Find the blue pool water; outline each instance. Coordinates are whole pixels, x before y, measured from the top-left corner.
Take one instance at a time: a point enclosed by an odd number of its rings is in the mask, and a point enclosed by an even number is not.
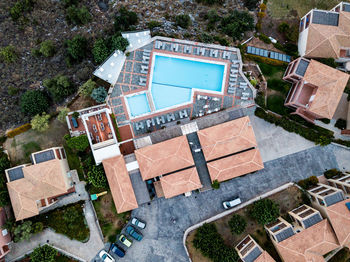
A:
[[[128,103],[131,116],[132,117],[134,117],[145,114],[150,112],[150,109],[146,94],[144,92],[143,94],[135,95],[126,98]]]

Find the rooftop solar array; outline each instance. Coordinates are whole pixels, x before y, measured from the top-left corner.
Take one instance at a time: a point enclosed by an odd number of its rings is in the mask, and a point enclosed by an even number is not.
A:
[[[245,262],[253,262],[262,254],[261,250],[257,247],[256,247],[242,260]]]
[[[54,159],[55,159],[55,155],[53,150],[48,150],[43,152],[37,153],[34,155],[35,161],[37,164],[48,161]]]
[[[339,16],[339,14],[338,13],[323,11],[315,10],[314,12],[313,10],[312,23],[316,24],[320,24],[334,26],[338,26]]]
[[[271,51],[264,49],[258,48],[251,46],[247,46],[247,48],[246,52],[249,54],[257,55],[260,56],[273,59],[282,61],[287,62],[291,62],[291,56],[276,52]]]
[[[277,240],[277,242],[280,242],[286,239],[287,239],[295,234],[292,228],[290,227],[285,229],[284,230],[277,234],[275,236]]]
[[[303,222],[305,226],[305,228],[308,228],[320,222],[321,220],[322,222],[322,218],[320,214],[318,213],[317,213],[312,216],[304,220]]]
[[[23,167],[24,166],[21,166],[17,167],[7,171],[9,178],[10,182],[23,178],[24,178],[23,169],[22,171]]]
[[[309,61],[307,61],[303,59],[301,59],[296,70],[296,74],[301,75],[299,76],[304,76],[309,64]]]
[[[328,207],[329,206],[330,206],[343,200],[344,200],[343,195],[341,191],[340,191],[335,194],[331,195],[325,197],[325,201]]]
[[[343,3],[343,11],[350,12],[350,4],[346,3]]]

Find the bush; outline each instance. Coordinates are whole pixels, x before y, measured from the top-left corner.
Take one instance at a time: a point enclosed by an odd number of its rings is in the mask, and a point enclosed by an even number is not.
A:
[[[81,135],[77,137],[71,137],[68,135],[64,136],[65,139],[68,147],[74,150],[76,150],[82,152],[86,150],[89,146],[89,142],[87,136],[85,135]]]
[[[14,242],[19,242],[23,240],[29,240],[32,234],[32,222],[30,221],[26,221],[16,226],[13,231],[14,238]]]
[[[254,19],[248,12],[235,10],[228,15],[222,18],[221,23],[221,27],[223,32],[229,36],[233,38],[233,40],[241,40],[243,35],[246,31],[250,31],[254,29]]]
[[[133,28],[130,27],[138,23],[138,18],[136,13],[131,11],[128,11],[125,7],[121,7],[118,12],[115,18],[114,25],[116,31],[128,31]]]
[[[262,199],[253,203],[249,211],[249,213],[259,224],[264,225],[271,222],[275,221],[279,215],[279,207],[276,203],[269,199]]]
[[[91,94],[91,98],[95,100],[97,103],[101,103],[105,102],[105,100],[107,96],[107,92],[104,87],[98,87],[93,90]]]
[[[6,189],[2,189],[0,192],[0,207],[4,207],[10,204],[10,201],[8,191]]]
[[[107,181],[103,166],[101,165],[98,166],[94,165],[88,172],[87,177],[88,175],[88,180],[94,187],[103,188],[107,187]]]
[[[220,187],[220,182],[218,180],[214,180],[211,186],[212,186],[213,189],[219,189]]]
[[[74,5],[72,5],[68,7],[66,11],[66,19],[69,24],[83,25],[86,24],[92,20],[92,19],[91,15],[89,11],[85,6],[80,8],[79,8]]]
[[[337,128],[341,129],[342,130],[346,129],[347,123],[348,122],[344,119],[339,118],[339,120],[338,118],[334,126]]]
[[[21,110],[22,112],[32,116],[46,112],[49,106],[49,104],[47,96],[42,92],[38,90],[28,90],[21,96],[20,100],[20,104]]]
[[[45,112],[41,115],[39,115],[39,114],[33,117],[32,121],[31,119],[31,123],[32,129],[33,129],[37,131],[42,132],[46,131],[49,127],[49,123],[50,115],[47,115]]]
[[[289,24],[285,22],[281,22],[283,23],[280,23],[278,27],[278,31],[283,34],[287,32],[290,28]]]
[[[204,43],[212,43],[214,42],[214,38],[210,35],[209,34],[204,32],[204,33],[201,34],[200,41]]]
[[[57,118],[60,122],[65,123],[66,121],[66,117],[68,113],[69,111],[70,113],[70,109],[66,107],[60,107],[62,108],[58,108],[59,112]]]
[[[2,48],[0,48],[0,56],[1,60],[2,60],[6,63],[12,63],[16,61],[17,59],[17,54],[15,50],[14,46],[10,45]]]
[[[251,60],[262,63],[274,66],[279,66],[284,67],[288,65],[288,63],[282,61],[260,56],[249,54],[245,54],[245,57]]]
[[[54,102],[60,102],[65,98],[70,95],[74,92],[74,88],[73,85],[68,78],[68,77],[60,75],[57,75],[57,76],[51,79],[45,79],[42,84],[46,87]]]
[[[111,42],[110,53],[111,53],[115,50],[120,50],[124,52],[129,44],[128,40],[121,36],[116,34],[111,37]]]
[[[30,128],[31,130],[31,125],[32,124],[29,123],[25,124],[19,127],[12,130],[8,131],[6,135],[8,138],[12,138],[20,134],[29,130]]]
[[[107,45],[105,40],[102,38],[100,38],[95,41],[92,51],[94,58],[95,62],[99,64],[106,60],[108,57],[110,53],[110,51]]]
[[[332,142],[331,138],[327,136],[321,135],[317,140],[316,138],[316,142],[315,140],[316,144],[317,144],[321,146],[325,146],[331,143]]]
[[[15,21],[17,20],[24,15],[25,12],[30,12],[32,9],[34,5],[34,2],[31,0],[19,0],[11,7],[10,12],[10,14],[11,18]]]
[[[244,3],[247,8],[252,11],[253,10],[255,10],[257,6],[258,2],[261,2],[257,0],[244,0]]]
[[[42,42],[40,46],[39,52],[46,57],[50,57],[54,55],[56,51],[53,41],[49,40]]]
[[[259,36],[259,39],[268,44],[272,43],[271,42],[271,41],[269,37],[261,33]]]
[[[64,0],[60,1],[62,2],[64,7],[66,8],[73,5],[77,5],[78,4],[78,0]]]
[[[2,152],[0,154],[0,175],[4,174],[4,171],[12,166],[11,165],[9,158],[8,160],[8,155]]]
[[[182,28],[187,29],[191,24],[191,19],[188,14],[180,14],[175,17],[175,23],[176,25],[181,27]]]
[[[284,106],[284,97],[283,97],[279,95],[271,95],[267,97],[267,109],[271,110],[271,111],[283,116],[283,115],[287,115],[289,111],[287,107]]]
[[[219,37],[220,36],[215,36],[213,37],[215,41],[219,42],[220,45],[224,46],[228,46],[230,45],[229,41],[225,38]]]
[[[228,222],[228,224],[230,228],[232,234],[236,234],[238,235],[243,233],[246,227],[247,223],[243,217],[237,214],[234,214]]]
[[[264,108],[266,108],[265,100],[265,96],[263,92],[258,92],[256,97],[255,99],[255,103],[261,107]]]
[[[52,247],[48,245],[46,245],[39,247],[35,248],[31,254],[30,253],[31,262],[55,262],[55,257],[56,257],[58,253],[57,250]]]
[[[318,120],[326,124],[330,124],[330,119],[324,118]]]
[[[303,180],[298,181],[297,184],[302,188],[305,190],[307,190],[314,186],[316,186],[318,183],[319,182],[317,177],[316,176],[312,176]]]
[[[278,91],[285,95],[287,95],[291,87],[289,83],[287,83],[280,79],[274,78],[267,80],[267,84],[268,88]]]
[[[160,27],[162,25],[161,22],[153,20],[149,21],[147,25],[150,30],[152,30],[157,27]]]
[[[332,169],[328,170],[324,172],[324,176],[328,179],[333,178],[333,177],[342,175],[342,172],[336,169]]]
[[[85,97],[90,97],[91,94],[94,89],[97,88],[96,82],[95,82],[91,79],[89,79],[89,80],[85,82],[82,86],[79,87],[79,92],[78,90],[79,94],[80,94]]]
[[[78,35],[71,40],[67,40],[66,42],[67,48],[67,53],[69,60],[71,60],[74,62],[79,62],[83,60],[87,55],[87,39],[82,36]]]

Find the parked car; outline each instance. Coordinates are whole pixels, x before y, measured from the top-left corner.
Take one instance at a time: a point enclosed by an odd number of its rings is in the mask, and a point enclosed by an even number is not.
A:
[[[117,255],[119,257],[124,257],[125,255],[125,251],[120,247],[114,243],[113,243],[111,247],[111,251]]]
[[[132,237],[136,240],[139,241],[141,241],[143,237],[141,233],[137,232],[134,227],[129,225],[126,229],[126,232]]]
[[[115,262],[115,259],[109,254],[104,250],[101,250],[99,254],[99,257],[105,262]]]
[[[241,202],[241,201],[239,197],[237,197],[239,196],[235,197],[231,200],[225,201],[222,203],[224,208],[227,209],[229,209],[242,203]]]
[[[125,246],[130,247],[132,245],[132,241],[127,238],[126,237],[123,233],[119,238],[119,241],[123,243]]]
[[[142,229],[144,229],[146,227],[146,223],[141,221],[142,220],[137,219],[139,218],[134,217],[133,219],[132,217],[131,223],[136,226]]]

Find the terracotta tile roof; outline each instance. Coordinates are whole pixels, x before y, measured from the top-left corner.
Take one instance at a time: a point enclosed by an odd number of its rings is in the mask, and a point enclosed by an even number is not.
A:
[[[270,256],[268,252],[264,251],[263,252],[254,262],[275,262],[275,260]]]
[[[264,168],[264,167],[260,153],[258,149],[253,149],[248,151],[238,154],[227,157],[211,162],[207,163],[208,168],[210,176],[212,181],[217,180],[220,182],[259,170]]]
[[[126,166],[124,157],[121,155],[115,157],[104,160],[102,162],[107,178],[111,191],[114,202],[118,213],[121,213],[137,208],[138,206],[137,202],[133,188]]]
[[[323,255],[339,247],[337,239],[328,221],[325,219],[311,227],[308,228],[299,233],[296,234],[279,243],[275,243],[276,247],[284,262],[317,262],[324,261]]]
[[[47,198],[67,193],[70,186],[66,184],[65,179],[63,175],[65,172],[60,160],[54,159],[42,163],[24,167],[23,170],[24,178],[7,183],[9,193],[16,220],[20,220],[34,216],[40,213],[36,201]]]
[[[248,116],[221,124],[208,128],[198,131],[198,135],[202,148],[205,157],[207,161],[247,149],[253,147],[257,145],[253,129],[250,123],[250,120]]]
[[[316,114],[329,119],[332,119],[341,98],[344,90],[349,79],[349,75],[340,71],[323,64],[315,60],[311,60],[304,77],[304,81],[309,83],[318,87],[313,101],[309,104],[311,104],[308,110]]]
[[[194,190],[198,189],[202,187],[202,185],[195,167],[188,169],[171,174],[160,178],[161,185],[164,193],[165,198],[169,198]]]
[[[167,173],[179,170],[183,168],[192,166],[194,163],[189,145],[186,136],[181,136],[159,143],[142,148],[135,151],[135,153],[143,180],[147,180]]]
[[[350,203],[349,199],[337,203],[326,208],[329,220],[341,245],[346,246],[350,249],[350,210],[346,207],[345,203]]]

